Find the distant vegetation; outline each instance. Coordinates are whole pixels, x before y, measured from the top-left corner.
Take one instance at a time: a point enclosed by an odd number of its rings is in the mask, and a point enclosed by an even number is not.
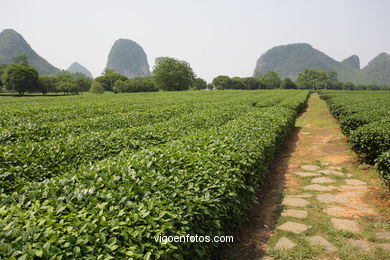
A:
[[[282,80],[277,72],[273,71],[269,71],[263,74],[259,73],[256,73],[256,77],[251,77],[241,78],[237,77],[231,78],[225,75],[220,75],[213,79],[213,85],[215,89],[275,89],[281,88],[282,89],[321,89],[366,90],[390,90],[389,86],[383,85],[368,84],[366,85],[361,84],[357,85],[351,82],[343,82],[338,80],[338,74],[334,71],[327,71],[319,69],[306,69],[301,73],[299,74],[296,81],[294,82],[289,78],[285,78]]]
[[[129,78],[142,77],[146,77],[150,76],[149,66],[147,60],[147,56],[143,49],[140,45],[133,41],[128,39],[118,39],[114,44],[109,52],[108,59],[106,67],[116,72]]]
[[[81,73],[72,73],[65,71],[61,71],[53,75],[44,75],[38,76],[38,72],[28,64],[28,59],[26,55],[19,55],[14,58],[14,63],[0,66],[0,86],[5,91],[9,91],[18,93],[22,95],[26,92],[40,92],[44,95],[50,92],[67,94],[77,94],[81,92],[101,93],[105,91],[111,91],[117,93],[168,91],[199,90],[210,89],[220,90],[235,89],[247,90],[270,89],[332,89],[355,90],[389,90],[389,87],[382,85],[356,85],[351,82],[344,82],[338,81],[338,74],[334,71],[326,71],[319,69],[306,69],[299,74],[295,82],[289,78],[282,79],[276,71],[269,71],[263,74],[256,73],[256,77],[235,77],[231,78],[226,75],[221,75],[214,78],[211,84],[207,84],[205,80],[196,77],[189,63],[174,58],[166,57],[161,57],[156,59],[156,63],[151,77],[138,77],[130,79],[123,75],[115,72],[111,69],[106,68],[102,75],[93,80]],[[92,82],[98,83],[91,88]],[[99,85],[99,91],[95,88]]]
[[[14,62],[13,58],[23,53],[28,59],[29,63],[40,75],[47,74],[54,74],[60,71],[60,70],[52,65],[43,58],[36,53],[26,41],[23,36],[19,34],[14,30],[10,29],[5,29],[0,34],[0,64],[10,64]]]
[[[22,96],[26,92],[33,93],[40,92],[44,95],[51,93],[63,93],[64,95],[73,94],[77,94],[80,92],[84,92],[89,90],[92,80],[81,73],[72,73],[65,71],[60,71],[53,75],[43,75],[39,76],[38,72],[30,65],[26,55],[22,54],[15,57],[14,62],[8,65],[2,64],[0,66],[0,90],[6,92],[17,93]]]
[[[70,67],[66,70],[72,73],[81,73],[88,77],[92,79],[93,77],[90,71],[83,66],[77,62],[75,62],[70,65]]]
[[[377,56],[365,67],[360,70],[360,64],[359,57],[354,55],[340,62],[337,61],[320,51],[305,43],[298,43],[279,46],[272,48],[262,55],[257,61],[254,76],[258,73],[262,74],[268,71],[277,71],[283,78],[288,77],[294,80],[297,79],[298,75],[308,68],[321,69],[327,71],[336,71],[341,81],[352,82],[356,85],[362,84],[369,85],[375,84],[378,85],[386,85],[390,86],[390,55],[386,53],[382,53]]]

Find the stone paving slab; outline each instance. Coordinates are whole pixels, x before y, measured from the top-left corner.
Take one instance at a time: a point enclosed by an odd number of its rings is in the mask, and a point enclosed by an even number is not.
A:
[[[332,183],[336,182],[336,181],[330,178],[326,177],[319,177],[312,179],[312,183]]]
[[[296,244],[286,237],[281,237],[277,242],[274,247],[276,249],[290,249],[296,246]]]
[[[344,176],[344,173],[333,170],[326,169],[326,170],[317,171],[320,173],[326,175],[331,175]]]
[[[326,251],[330,252],[334,252],[337,251],[337,248],[331,244],[331,243],[321,236],[317,235],[309,237],[307,239],[310,244],[314,246],[318,245],[324,247]]]
[[[372,247],[372,244],[371,246],[370,242],[364,240],[360,240],[349,238],[348,241],[352,246],[357,247],[365,251],[369,251]]]
[[[343,193],[339,194],[339,196],[343,196],[343,197],[352,199],[356,198],[361,197],[365,194],[365,191],[361,190],[351,190],[353,191],[349,191],[341,192]]]
[[[302,233],[303,232],[310,228],[310,226],[303,224],[289,221],[283,224],[276,228],[278,229],[295,233],[296,234]]]
[[[355,232],[359,232],[359,230],[360,230],[358,225],[355,221],[346,219],[332,218],[331,217],[331,221],[335,229],[344,231]]]
[[[333,189],[333,188],[325,186],[318,184],[311,184],[313,185],[304,186],[303,189],[305,190],[322,191],[332,191]]]
[[[328,207],[323,210],[324,212],[330,215],[339,215],[344,213],[345,212],[345,208],[333,205]]]
[[[284,211],[283,211],[281,215],[287,217],[301,218],[302,219],[307,218],[308,212],[305,210],[288,209]]]
[[[303,194],[300,194],[290,195],[297,198],[309,198],[313,196],[313,194],[301,193]]]
[[[340,185],[339,187],[343,190],[367,190],[367,186],[365,185],[360,185],[356,186],[352,185]]]
[[[313,172],[294,172],[294,174],[295,174],[302,177],[311,177],[320,176],[321,174]]]
[[[348,200],[342,196],[338,195],[328,194],[319,194],[318,196],[317,194],[317,198],[320,202],[327,203],[348,203]]]
[[[310,204],[311,203],[307,200],[302,198],[293,197],[289,196],[286,196],[281,204],[293,207],[304,207]]]
[[[366,182],[355,179],[346,179],[345,181],[347,185],[367,185],[367,183]]]
[[[376,237],[377,239],[381,239],[390,240],[390,231],[379,231],[377,232],[376,233]]]
[[[316,171],[320,169],[320,167],[315,165],[305,165],[301,166],[301,169],[311,171]]]

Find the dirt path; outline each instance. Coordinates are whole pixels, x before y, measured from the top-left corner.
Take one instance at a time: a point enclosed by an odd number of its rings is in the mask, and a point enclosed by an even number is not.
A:
[[[259,204],[255,205],[248,213],[249,218],[234,234],[235,243],[224,245],[215,252],[214,259],[263,259],[301,259],[390,259],[390,214],[388,193],[380,185],[377,177],[371,167],[360,164],[353,153],[349,151],[347,140],[342,134],[335,119],[331,116],[325,103],[316,93],[309,98],[307,110],[297,119],[295,131],[279,157],[271,167],[269,177],[258,195]]]

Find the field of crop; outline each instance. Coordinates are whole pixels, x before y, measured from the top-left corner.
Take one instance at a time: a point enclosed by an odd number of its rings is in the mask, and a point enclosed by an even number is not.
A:
[[[390,92],[384,91],[321,91],[321,97],[326,100],[333,116],[339,120],[340,127],[344,134],[348,136],[352,149],[369,163],[374,163],[384,182],[390,187]]]
[[[122,95],[106,94],[102,96],[84,95],[71,97],[29,98],[1,98],[0,103],[0,190],[0,258],[19,258],[30,259],[36,257],[107,259],[130,258],[138,259],[179,258],[190,255],[194,258],[201,258],[217,245],[210,243],[172,243],[162,244],[155,241],[154,236],[193,234],[214,236],[225,234],[241,220],[244,212],[254,201],[255,191],[263,180],[269,164],[293,127],[298,111],[304,107],[309,91],[294,91],[272,90],[268,91],[214,91],[171,93],[150,93]]]

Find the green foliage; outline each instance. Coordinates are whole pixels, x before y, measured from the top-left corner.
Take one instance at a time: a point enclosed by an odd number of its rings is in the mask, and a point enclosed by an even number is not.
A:
[[[326,85],[326,81],[329,79],[326,71],[319,69],[305,69],[304,72],[299,74],[296,81],[299,88],[304,89],[324,89]]]
[[[0,64],[11,64],[15,62],[14,58],[20,55],[24,55],[28,60],[28,64],[34,68],[41,75],[53,74],[59,71],[59,70],[50,64],[44,59],[36,53],[20,34],[15,31],[11,29],[4,29],[0,34]],[[22,61],[17,61],[18,64],[20,62],[25,63],[24,57]]]
[[[21,96],[25,92],[29,91],[33,91],[37,89],[39,85],[38,78],[38,72],[32,67],[26,64],[22,63],[15,63],[7,66],[2,75],[2,81],[5,87],[5,89],[18,92]]]
[[[271,89],[280,88],[281,84],[281,80],[278,73],[274,71],[269,71],[265,73],[264,73],[261,78],[262,85],[263,85],[265,89]]]
[[[96,81],[94,82],[93,82],[90,88],[89,92],[95,94],[103,94],[105,90],[102,85],[102,84]]]
[[[213,85],[215,89],[223,90],[224,89],[239,89],[252,90],[264,88],[263,87],[261,79],[256,78],[252,77],[241,78],[237,77],[231,78],[227,76],[223,75],[220,75],[213,79]]]
[[[45,103],[35,99],[19,107],[21,101],[0,105],[1,125],[0,171],[3,172],[0,202],[0,257],[52,258],[155,259],[206,258],[216,243],[169,244],[155,242],[154,236],[191,234],[206,235],[224,235],[241,222],[247,209],[254,203],[259,186],[264,180],[269,165],[293,128],[297,109],[307,99],[308,91],[263,90],[259,91],[208,91],[169,93],[165,92],[96,96],[91,95],[62,98],[53,97]],[[252,105],[269,98],[268,106],[257,107]],[[38,115],[34,111],[48,111]]]
[[[192,89],[199,90],[203,90],[207,88],[207,83],[204,79],[200,78],[195,78],[194,81]]]
[[[215,77],[212,82],[214,86],[215,89],[220,90],[226,89],[230,89],[231,83],[231,78],[225,75],[221,75],[216,77]]]
[[[390,190],[390,150],[381,154],[375,161],[375,166],[385,184]]]
[[[0,90],[3,86],[2,75],[5,70],[7,66],[7,65],[4,64],[0,64]]]
[[[120,74],[116,73],[109,69],[106,69],[104,73],[104,75],[98,77],[93,81],[100,83],[106,92],[107,91],[112,91],[116,81],[119,80],[126,81],[128,78]]]
[[[85,92],[89,91],[90,88],[92,83],[92,79],[88,77],[81,73],[73,73],[72,75],[74,83],[76,83],[78,86],[80,90],[80,91]]]
[[[155,83],[156,87],[165,91],[175,91],[188,90],[194,84],[195,75],[190,66],[186,61],[180,61],[180,60],[168,57],[160,57],[156,59],[154,68],[152,73]]]
[[[281,89],[297,89],[297,87],[294,83],[290,78],[285,78],[282,82],[280,86]]]
[[[154,80],[150,77],[136,77],[138,78],[123,80],[117,80],[114,85],[113,90],[114,93],[123,93],[142,92],[154,92],[159,90],[155,87]]]
[[[126,39],[120,39],[115,42],[110,51],[108,57],[107,64],[107,68],[111,69],[115,72],[125,76],[129,78],[144,77],[149,77],[150,73],[146,55],[142,47],[134,41]]]
[[[362,91],[320,91],[321,97],[326,100],[333,115],[339,120],[342,131],[349,137],[349,141],[353,150],[368,162],[372,163],[376,162],[376,166],[386,185],[390,185],[389,180],[390,171],[388,166],[390,163],[389,156],[385,155],[390,149],[390,92],[383,92],[378,91],[374,92]]]
[[[363,156],[372,163],[380,154],[386,151],[390,150],[390,119],[384,119],[379,121],[373,122],[366,125],[360,127],[351,133],[350,137],[350,141],[352,149],[361,155],[365,155]]]
[[[39,77],[39,87],[44,96],[46,94],[49,92],[54,92],[58,91],[56,87],[56,80],[54,76],[44,75],[40,76]]]
[[[373,84],[382,85],[389,85],[390,79],[390,55],[386,53],[382,53],[369,62],[365,68],[360,69],[359,57],[354,55],[340,62],[337,61],[320,51],[305,43],[298,43],[279,46],[272,48],[265,53],[258,59],[254,73],[254,77],[258,77],[262,74],[268,71],[277,71],[283,78],[288,77],[294,79],[307,68],[324,70],[330,73],[337,72],[337,78],[332,77],[335,75],[328,75],[330,79],[334,82],[338,80],[352,82],[355,84],[362,84],[369,85]]]

